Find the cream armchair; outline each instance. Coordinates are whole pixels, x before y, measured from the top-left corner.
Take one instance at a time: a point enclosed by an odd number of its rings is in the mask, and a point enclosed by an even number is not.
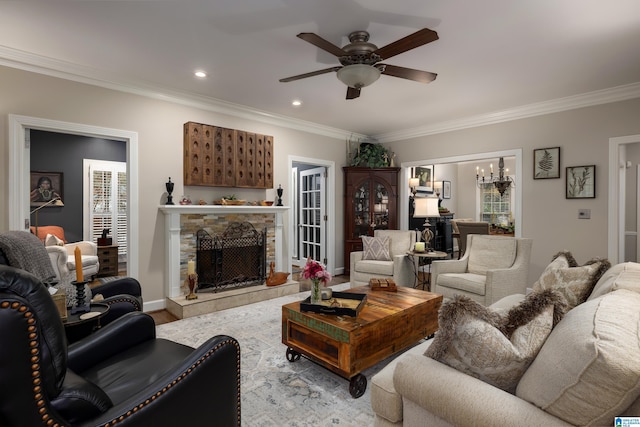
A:
[[[414,280],[414,270],[410,260],[405,253],[413,248],[416,240],[416,232],[404,230],[374,230],[374,237],[389,237],[390,243],[389,253],[391,260],[389,261],[363,259],[364,251],[355,251],[350,254],[350,282],[352,287],[367,285],[370,278],[392,278],[397,286],[413,286]]]
[[[433,261],[431,269],[433,292],[441,294],[446,298],[452,298],[455,294],[465,295],[486,306],[490,305],[506,296],[514,294],[525,294],[532,243],[532,239],[489,235],[480,235],[472,234],[467,236],[467,250],[460,260],[451,260]]]
[[[79,241],[81,242],[70,243],[62,245],[53,244],[45,246],[51,260],[57,279],[62,283],[69,283],[75,280],[75,247],[80,248],[82,259],[82,269],[85,280],[90,280],[98,274],[99,268],[99,261],[97,253],[97,244],[87,241]]]

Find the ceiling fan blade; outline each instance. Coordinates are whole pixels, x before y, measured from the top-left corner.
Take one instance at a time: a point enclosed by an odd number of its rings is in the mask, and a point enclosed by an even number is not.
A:
[[[325,74],[330,72],[334,72],[343,67],[339,66],[336,66],[330,68],[302,74],[285,78],[278,80],[281,82],[289,82],[297,80],[315,76]]]
[[[392,65],[384,64],[377,64],[385,67],[381,74],[412,80],[423,83],[428,83],[436,79],[437,74],[429,72],[402,67]]]
[[[348,87],[346,97],[347,100],[352,99],[358,98],[360,95],[361,89],[359,88]]]
[[[313,33],[301,33],[296,36],[338,57],[344,56],[348,56],[348,53],[341,48],[328,41]]]
[[[435,41],[439,38],[436,32],[427,28],[424,28],[414,33],[380,48],[375,51],[374,53],[380,56],[384,60],[399,54],[423,45]]]

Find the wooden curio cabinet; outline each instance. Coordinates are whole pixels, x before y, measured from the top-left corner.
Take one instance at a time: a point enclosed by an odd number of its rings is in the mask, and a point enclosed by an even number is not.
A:
[[[360,237],[364,235],[373,236],[375,229],[397,229],[398,221],[398,181],[400,168],[389,168],[343,167],[345,184],[344,203],[345,212],[344,217],[345,222],[344,229],[345,234],[344,255],[345,274],[350,274],[350,252],[363,250],[362,241]]]

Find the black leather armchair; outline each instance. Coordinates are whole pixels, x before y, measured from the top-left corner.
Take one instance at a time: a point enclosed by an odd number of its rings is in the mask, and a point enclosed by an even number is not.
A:
[[[240,426],[240,346],[234,338],[222,335],[211,338],[196,349],[155,337],[155,324],[151,317],[141,312],[131,312],[117,319],[86,338],[68,346],[58,311],[45,286],[34,276],[22,270],[0,264],[0,380],[4,386],[0,388],[0,426],[177,426]]]

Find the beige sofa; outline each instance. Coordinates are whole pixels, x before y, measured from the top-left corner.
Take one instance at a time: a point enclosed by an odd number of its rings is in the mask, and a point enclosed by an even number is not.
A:
[[[502,425],[537,426],[612,425],[616,416],[640,416],[640,410],[640,270],[640,263],[623,263],[612,267],[598,281],[586,302],[577,306],[567,313],[551,332],[538,354],[519,382],[514,395],[422,355],[433,340],[425,341],[399,356],[371,379],[371,404],[375,414],[374,426],[491,426]],[[515,294],[504,298],[491,306],[498,308],[508,308],[524,300],[524,295]]]
[[[410,250],[414,248],[416,240],[416,232],[404,230],[374,230],[374,237],[388,237],[390,241],[389,253],[391,260],[387,261],[379,260],[368,260],[363,259],[363,251],[355,251],[350,254],[350,279],[351,287],[363,286],[368,284],[371,278],[391,278],[399,286],[413,286],[415,279],[414,267],[406,253]]]

